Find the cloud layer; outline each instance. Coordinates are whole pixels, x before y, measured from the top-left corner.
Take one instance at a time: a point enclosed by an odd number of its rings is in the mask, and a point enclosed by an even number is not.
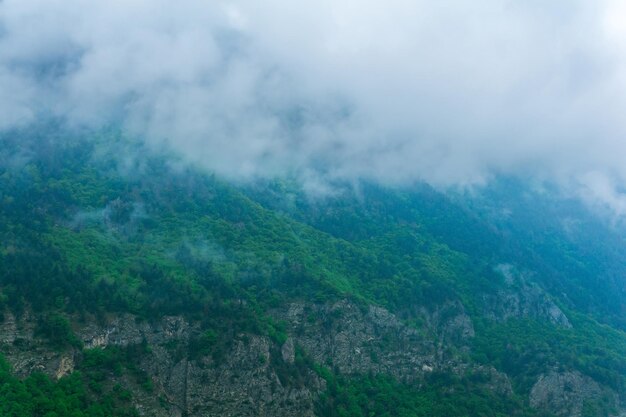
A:
[[[626,183],[626,30],[626,7],[618,0],[507,1],[419,0],[218,1],[198,0],[4,0],[0,2],[0,129],[23,125],[47,114],[62,118],[75,125],[96,127],[115,123],[155,144],[165,145],[220,174],[234,178],[281,175],[350,179],[367,178],[389,183],[403,183],[420,180],[443,185],[482,182],[492,174],[535,175],[582,183],[591,194],[610,195],[623,210],[623,200],[617,190]]]

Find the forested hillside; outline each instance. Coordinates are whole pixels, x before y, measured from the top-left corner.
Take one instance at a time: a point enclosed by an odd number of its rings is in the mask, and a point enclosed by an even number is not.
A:
[[[296,179],[275,179],[235,184],[115,132],[75,133],[47,125],[3,134],[0,140],[0,335],[0,414],[8,416],[193,416],[220,415],[421,416],[615,416],[626,413],[626,244],[621,223],[603,220],[575,197],[561,195],[556,189],[510,178],[499,178],[486,187],[470,190],[436,190],[424,183],[395,188],[367,182],[329,184],[331,193],[311,195]]]

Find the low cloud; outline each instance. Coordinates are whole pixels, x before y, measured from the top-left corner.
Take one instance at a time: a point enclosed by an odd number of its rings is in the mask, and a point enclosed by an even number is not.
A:
[[[483,183],[496,174],[533,176],[577,183],[599,196],[607,196],[623,211],[622,185],[626,184],[626,120],[622,113],[626,105],[626,7],[618,0],[527,2],[501,0],[461,1],[352,0],[288,1],[116,0],[2,0],[0,8],[0,129],[24,125],[42,117],[59,117],[71,125],[94,127],[116,124],[157,146],[164,146],[221,175],[237,179],[291,174],[314,181],[364,178],[395,184],[422,180],[438,185]],[[609,183],[613,194],[602,188]]]

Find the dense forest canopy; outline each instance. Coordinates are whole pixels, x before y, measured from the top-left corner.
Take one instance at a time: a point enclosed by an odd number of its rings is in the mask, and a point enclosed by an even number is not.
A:
[[[626,117],[626,8],[621,0],[534,1],[396,0],[205,1],[193,0],[0,0],[0,417],[123,416],[406,417],[626,417]]]
[[[381,306],[429,337],[422,310],[445,305],[461,305],[473,322],[475,334],[469,341],[447,340],[444,355],[494,367],[511,378],[514,394],[504,399],[482,384],[480,375],[433,375],[422,389],[384,375],[342,375],[327,364],[316,363],[303,351],[293,365],[273,364],[288,384],[306,383],[308,370],[326,380],[326,389],[317,402],[319,415],[401,415],[535,415],[526,398],[536,379],[548,369],[570,369],[592,378],[608,391],[623,396],[626,388],[626,290],[626,251],[620,225],[604,221],[578,200],[536,190],[519,180],[504,177],[483,190],[440,192],[423,183],[395,190],[372,183],[334,184],[334,194],[310,196],[295,181],[275,180],[235,185],[189,167],[177,165],[174,158],[153,151],[111,130],[87,137],[45,127],[4,134],[1,140],[0,197],[0,302],[4,317],[36,317],[35,335],[55,351],[72,350],[78,355],[77,371],[55,383],[40,374],[17,380],[4,363],[0,394],[6,415],[132,415],[129,395],[122,386],[102,384],[112,375],[129,375],[147,391],[154,389],[146,373],[133,364],[150,345],[88,350],[72,331],[80,322],[103,321],[112,314],[130,314],[152,323],[165,316],[183,316],[200,326],[182,354],[193,360],[209,355],[218,362],[244,333],[266,336],[279,346],[287,340],[286,323],[275,320],[270,311],[295,299],[320,304],[348,299],[362,307]],[[502,317],[488,303],[514,291],[538,294],[553,305],[553,316],[536,313]],[[609,395],[585,404],[588,415],[605,415],[620,406]]]

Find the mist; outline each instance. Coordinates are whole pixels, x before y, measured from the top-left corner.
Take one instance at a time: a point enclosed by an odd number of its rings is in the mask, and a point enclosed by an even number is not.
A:
[[[626,29],[626,7],[620,1],[460,1],[346,0],[289,2],[285,1],[113,0],[3,0],[0,5],[0,130],[24,126],[46,117],[59,118],[70,126],[97,128],[114,125],[156,147],[170,149],[189,161],[227,178],[239,180],[290,175],[318,185],[328,180],[368,179],[391,185],[425,181],[437,186],[484,184],[497,174],[541,178],[573,186],[586,198],[599,200],[621,214],[625,213],[626,156]]]

